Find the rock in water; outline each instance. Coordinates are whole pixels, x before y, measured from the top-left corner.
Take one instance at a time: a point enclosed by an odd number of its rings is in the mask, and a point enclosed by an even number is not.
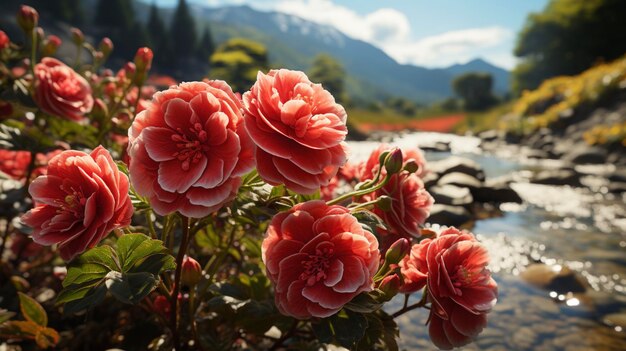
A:
[[[471,215],[469,211],[463,207],[445,205],[439,204],[435,204],[432,208],[431,213],[428,219],[428,223],[434,223],[442,225],[451,226],[460,226],[465,223],[472,219]]]

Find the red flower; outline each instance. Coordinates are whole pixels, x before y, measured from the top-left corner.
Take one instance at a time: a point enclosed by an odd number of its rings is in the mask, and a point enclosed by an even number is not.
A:
[[[78,121],[87,113],[91,111],[94,102],[91,88],[86,80],[72,69],[61,62],[53,58],[46,57],[42,59],[40,63],[35,66],[34,100],[41,109],[47,113]]]
[[[347,155],[347,145],[343,142],[347,133],[346,122],[346,113],[343,107],[336,103],[332,95],[318,84],[313,84],[303,72],[282,69],[270,71],[267,75],[259,73],[255,84],[243,97],[247,131],[257,146],[256,155],[258,173],[266,182],[273,185],[284,184],[291,190],[301,193],[313,193],[321,186],[327,185],[332,177],[336,174],[339,167],[345,163]]]
[[[275,299],[276,305],[281,313],[301,319],[312,317],[326,317],[334,314],[361,292],[370,290],[373,283],[372,279],[379,265],[380,255],[376,238],[369,232],[364,230],[347,208],[340,206],[327,206],[324,201],[317,200],[298,204],[288,211],[280,213],[273,218],[268,228],[266,237],[262,243],[263,257],[269,278],[275,285]]]
[[[13,178],[17,180],[21,180],[26,176],[27,170],[31,160],[31,155],[29,151],[12,151],[8,150],[0,149],[0,171],[5,173]]]
[[[138,193],[149,198],[154,210],[159,214],[164,215],[177,211],[186,216],[200,218],[216,211],[235,196],[241,182],[241,176],[254,168],[253,146],[244,129],[240,102],[226,83],[221,81],[183,83],[162,92],[156,93],[148,108],[137,115],[129,132],[130,177]]]
[[[435,313],[430,312],[429,325],[429,334],[432,342],[440,349],[445,350],[449,350],[455,347],[460,347],[466,345],[479,335],[487,325],[487,317],[485,313],[477,314],[471,313],[466,309],[459,305],[455,304],[449,300],[443,300],[442,305],[446,310],[449,316],[446,320]]]
[[[50,160],[47,175],[38,177],[30,184],[29,191],[37,206],[22,217],[22,222],[33,228],[33,241],[43,245],[59,244],[61,257],[68,260],[96,245],[112,230],[130,224],[133,207],[128,193],[129,185],[127,177],[119,170],[107,150],[100,146],[88,154],[72,150],[64,151]]]
[[[426,281],[428,289],[428,298],[432,303],[429,332],[432,340],[439,348],[448,349],[465,345],[478,335],[486,325],[486,315],[497,301],[497,285],[486,267],[489,259],[487,251],[471,234],[452,227],[444,230],[434,239],[426,239],[413,247],[411,254],[399,264],[404,278],[403,292],[411,292],[421,289]]]
[[[10,43],[9,37],[8,37],[4,31],[0,30],[0,51],[8,47]]]
[[[391,210],[385,211],[377,207],[372,211],[382,218],[389,227],[390,234],[408,238],[421,236],[420,230],[419,226],[424,223],[430,214],[430,210],[434,202],[432,196],[425,190],[423,180],[414,174],[403,171],[399,173],[392,175],[388,183],[374,193],[373,198],[377,198],[383,195],[391,197]]]

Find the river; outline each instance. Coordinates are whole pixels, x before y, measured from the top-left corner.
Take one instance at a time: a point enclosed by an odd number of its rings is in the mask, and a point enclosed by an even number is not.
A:
[[[501,217],[477,220],[472,230],[489,250],[491,257],[490,268],[498,284],[499,294],[498,303],[489,315],[489,326],[473,343],[463,348],[469,350],[626,350],[626,206],[624,198],[607,193],[606,181],[600,175],[615,169],[612,165],[578,167],[577,171],[587,174],[583,179],[584,188],[532,184],[527,181],[534,172],[559,166],[559,160],[530,160],[522,157],[517,147],[502,148],[493,153],[482,152],[478,138],[434,133],[410,133],[394,139],[391,145],[404,146],[430,145],[436,141],[450,142],[451,152],[425,153],[428,161],[446,158],[452,154],[473,159],[482,166],[488,178],[509,177],[515,180],[511,186],[524,200],[524,204],[501,204]],[[539,288],[522,278],[527,267],[534,263],[543,263],[552,270],[570,269],[589,283],[583,293],[563,293]],[[397,320],[401,330],[400,349],[415,350],[437,349],[429,342],[425,324],[428,310],[421,309],[405,314]],[[351,142],[352,161],[365,158],[376,144],[371,142]],[[389,311],[397,310],[402,303],[400,296],[387,307]]]

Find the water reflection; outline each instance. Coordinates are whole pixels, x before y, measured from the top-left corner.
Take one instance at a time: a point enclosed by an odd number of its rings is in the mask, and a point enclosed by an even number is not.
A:
[[[626,230],[626,206],[624,198],[608,193],[606,179],[600,176],[615,169],[612,165],[585,167],[576,170],[588,174],[580,180],[586,187],[578,188],[532,184],[527,181],[534,172],[560,167],[560,161],[530,160],[517,158],[521,153],[504,148],[491,155],[481,153],[475,138],[453,136],[437,139],[436,133],[416,133],[403,136],[391,144],[399,146],[413,146],[417,144],[430,144],[442,140],[450,143],[451,153],[426,153],[428,161],[445,158],[452,153],[471,158],[483,167],[488,178],[505,177],[524,200],[524,204],[501,204],[502,217],[477,220],[473,230],[489,250],[492,258],[490,268],[499,284],[499,301],[490,317],[488,329],[471,345],[463,349],[517,350],[626,350]],[[402,317],[399,321],[402,332],[401,346],[408,349],[434,349],[427,340],[426,311],[415,311]],[[553,289],[539,286],[540,276],[531,284],[526,276],[527,267],[533,265],[538,273],[559,276],[560,283],[552,285]],[[354,143],[353,155],[362,160],[374,146]]]

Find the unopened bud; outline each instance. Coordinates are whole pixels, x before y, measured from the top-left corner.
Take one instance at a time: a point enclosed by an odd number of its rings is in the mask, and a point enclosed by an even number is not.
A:
[[[387,251],[385,255],[385,265],[397,264],[410,252],[411,246],[409,241],[405,238],[400,238],[391,245]]]
[[[6,48],[9,47],[10,42],[9,38],[4,31],[0,30],[0,51],[1,51]]]
[[[106,58],[111,53],[114,47],[113,43],[110,38],[106,37],[104,37],[101,41],[99,45],[99,49],[104,55]]]
[[[143,47],[138,49],[134,58],[134,62],[136,66],[138,71],[148,71],[151,67],[152,62],[153,58],[153,53],[151,49],[147,47]]]
[[[35,33],[37,38],[37,42],[39,43],[43,41],[45,34],[45,32],[43,28],[41,27],[36,27],[35,29]]]
[[[56,53],[62,42],[60,38],[58,36],[54,35],[49,35],[43,43],[42,54],[45,56],[50,56]]]
[[[393,201],[391,197],[384,195],[382,195],[377,198],[376,207],[385,212],[391,211],[392,207],[392,201]]]
[[[384,165],[386,170],[389,175],[394,174],[398,172],[402,169],[403,161],[403,157],[401,149],[395,147],[390,153],[386,159]]]
[[[168,316],[170,315],[171,307],[170,301],[164,296],[163,295],[159,295],[154,299],[153,303],[153,307],[154,311],[162,315],[163,316]]]
[[[72,28],[71,29],[71,36],[72,40],[77,46],[81,46],[84,43],[85,39],[83,32],[79,29],[74,27]]]
[[[182,262],[181,283],[187,286],[192,287],[198,284],[202,277],[202,268],[199,263],[195,259],[185,256]]]
[[[22,30],[26,32],[30,32],[37,26],[39,17],[38,13],[35,9],[31,7],[26,5],[22,5],[19,10],[17,16],[17,20],[18,24]]]
[[[380,290],[384,293],[385,299],[388,300],[395,296],[398,292],[402,284],[401,278],[396,274],[392,274],[385,277],[381,282],[378,288]]]
[[[404,165],[403,170],[407,171],[410,173],[414,173],[418,171],[420,167],[414,160],[408,160]]]
[[[102,99],[98,98],[97,97],[94,101],[92,112],[93,117],[97,119],[102,118],[102,119],[107,116],[108,116],[108,110],[107,106]]]

